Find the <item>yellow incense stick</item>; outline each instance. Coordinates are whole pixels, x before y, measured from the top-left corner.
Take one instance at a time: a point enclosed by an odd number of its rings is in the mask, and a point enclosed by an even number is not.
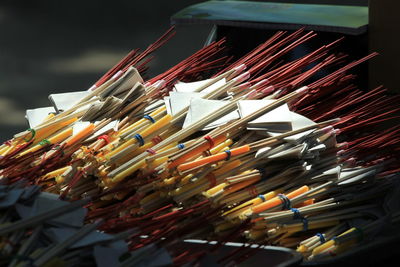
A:
[[[57,144],[63,141],[67,138],[72,135],[73,131],[73,128],[69,128],[47,139],[45,139],[37,145],[29,149],[22,152],[19,156],[22,156],[29,153],[34,152],[38,150],[45,145]]]

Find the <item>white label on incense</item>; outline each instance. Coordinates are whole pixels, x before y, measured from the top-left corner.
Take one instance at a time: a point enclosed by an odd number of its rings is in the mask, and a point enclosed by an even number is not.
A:
[[[256,119],[248,123],[247,130],[264,130],[276,132],[285,132],[291,130],[291,115],[287,104],[285,104],[273,110],[262,115]],[[243,100],[238,102],[239,110],[241,117],[244,117],[251,114],[260,109],[276,101],[274,100]]]
[[[332,168],[322,172],[322,173],[311,178],[313,180],[330,180],[337,181],[339,177],[341,170],[341,166],[336,166]]]
[[[82,99],[91,93],[90,91],[79,91],[77,92],[61,93],[57,94],[53,94],[49,95],[49,99],[52,103],[55,109],[59,112],[66,110],[67,110],[72,107]]]
[[[130,67],[124,75],[118,79],[118,84],[113,90],[113,95],[118,94],[128,90],[135,86],[136,83],[138,82],[142,84],[144,82],[138,71],[134,67]]]
[[[279,158],[281,159],[298,158],[298,159],[302,158],[302,156],[306,149],[306,145],[304,144],[300,144],[298,145],[287,149],[272,155],[268,156],[268,158],[273,159]]]
[[[319,144],[309,149],[309,152],[318,152],[322,151],[326,149],[326,145],[324,144]]]
[[[212,100],[197,98],[193,98],[191,101],[190,106],[183,125],[183,128],[186,128],[192,124],[201,120],[205,118],[209,115],[226,105],[227,101],[216,100]],[[229,122],[240,118],[239,114],[237,110],[229,113],[221,117],[206,125],[202,130],[207,130],[212,129],[225,124]]]
[[[293,144],[289,143],[284,143],[272,149],[267,150],[262,153],[259,157],[267,157],[271,155],[276,154],[291,148],[292,146],[293,148]]]
[[[315,125],[316,123],[309,119],[301,115],[294,112],[290,112],[291,119],[292,123],[292,130],[297,130],[308,126]],[[291,142],[296,143],[301,139],[309,134],[315,130],[309,130],[301,133],[297,134],[284,138],[287,142]],[[276,136],[281,134],[282,133],[272,131],[268,131],[268,134],[272,136]]]
[[[165,104],[167,108],[167,113],[174,116],[186,108],[189,107],[191,99],[196,98],[202,98],[206,93],[212,92],[225,84],[225,79],[222,79],[206,88],[200,92],[195,92],[198,88],[208,82],[209,80],[200,81],[192,83],[184,83],[180,82],[174,86],[179,86],[175,90],[175,92],[170,92],[169,96],[164,98]]]
[[[191,104],[191,99],[195,98],[199,98],[203,95],[205,94],[201,93],[187,93],[171,92],[170,95],[169,99],[171,108],[171,115],[174,116],[186,108]]]
[[[268,153],[271,149],[271,147],[264,147],[260,149],[256,152],[255,158],[261,158]]]
[[[339,181],[339,185],[344,184],[351,183],[367,177],[376,173],[376,166],[375,166],[367,168],[361,167],[359,167],[343,169],[340,174]]]
[[[186,93],[197,92],[199,88],[203,86],[207,83],[213,80],[211,79],[206,79],[208,80],[204,80],[193,82],[188,83],[182,82],[178,82],[178,83],[174,85],[174,91],[177,92]],[[226,82],[225,78],[222,79],[212,84],[201,91],[203,93],[208,93],[213,91],[226,84]]]
[[[339,185],[348,184],[357,182],[359,183],[360,181],[365,179],[369,177],[375,176],[376,172],[376,170],[374,169],[355,176],[349,179],[339,183]]]
[[[49,114],[50,113],[55,112],[55,111],[54,107],[41,107],[43,108],[31,109],[26,110],[26,117],[28,121],[30,128],[33,128],[42,123],[44,120]]]

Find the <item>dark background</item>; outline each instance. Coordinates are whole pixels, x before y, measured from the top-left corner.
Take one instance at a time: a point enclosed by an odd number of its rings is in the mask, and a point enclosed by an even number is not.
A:
[[[10,138],[14,133],[26,129],[25,110],[29,108],[36,108],[50,105],[47,98],[50,93],[86,90],[106,71],[133,48],[144,48],[155,40],[169,28],[170,16],[184,7],[203,1],[189,0],[155,0],[151,1],[121,0],[108,1],[46,0],[34,1],[9,0],[0,2],[0,141]],[[157,51],[155,60],[150,64],[150,76],[157,74],[178,62],[203,46],[210,28],[208,25],[178,26],[177,34],[168,44]],[[359,4],[367,5],[367,0],[330,0],[310,1],[288,0],[276,2]]]

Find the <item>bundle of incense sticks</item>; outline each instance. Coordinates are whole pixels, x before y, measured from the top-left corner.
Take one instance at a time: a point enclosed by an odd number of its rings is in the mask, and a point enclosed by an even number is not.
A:
[[[301,29],[291,33],[280,31],[240,59],[222,56],[224,40],[212,43],[162,74],[146,81],[141,76],[147,62],[146,57],[173,35],[172,29],[141,54],[134,50],[87,91],[51,95],[53,107],[31,110],[27,115],[31,128],[16,135],[0,147],[1,181],[10,184],[39,185],[44,191],[58,194],[60,199],[73,201],[89,208],[85,220],[90,225],[102,219],[99,229],[108,233],[118,233],[133,229],[138,231],[126,237],[132,251],[152,245],[170,246],[179,240],[190,238],[218,241],[213,250],[230,240],[295,248],[310,260],[319,260],[344,252],[373,238],[383,227],[379,217],[384,216],[386,224],[398,223],[398,208],[385,209],[382,199],[394,186],[399,169],[400,127],[386,127],[397,118],[399,96],[388,96],[384,87],[365,92],[352,85],[356,77],[348,71],[378,54],[374,53],[349,63],[346,56],[336,51],[341,39],[323,46],[308,54],[290,61],[283,56],[313,38],[318,38],[316,33]],[[199,260],[206,251],[171,251],[175,265]],[[239,262],[251,256],[251,251],[246,245],[233,254],[222,258],[219,262]],[[9,233],[6,226],[1,226],[0,233]],[[328,74],[321,78],[315,77],[323,71]]]

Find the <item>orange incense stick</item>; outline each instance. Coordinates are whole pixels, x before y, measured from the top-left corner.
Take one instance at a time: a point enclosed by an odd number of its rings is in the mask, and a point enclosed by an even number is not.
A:
[[[240,155],[246,153],[250,151],[250,147],[249,145],[245,145],[240,147],[229,150],[227,150],[231,152],[223,152],[207,157],[197,160],[179,165],[177,168],[180,172],[194,168],[198,166],[220,161],[226,159],[231,158],[229,157]]]
[[[194,149],[183,155],[183,156],[172,162],[168,165],[168,168],[173,168],[181,164],[187,160],[201,154],[202,153],[208,149],[210,149],[214,146],[208,142],[200,145]],[[219,135],[213,139],[214,145],[217,145],[225,141],[228,138],[224,135]]]
[[[70,138],[65,142],[66,144],[66,146],[70,146],[74,144],[83,138],[92,133],[95,127],[96,126],[92,123],[86,127],[75,135]]]
[[[252,212],[255,213],[260,213],[264,211],[278,206],[283,204],[283,202],[282,198],[279,197],[275,197],[272,199],[257,205],[251,208]],[[309,187],[305,185],[287,194],[286,196],[289,200],[294,198],[295,197],[308,191],[309,191]]]

